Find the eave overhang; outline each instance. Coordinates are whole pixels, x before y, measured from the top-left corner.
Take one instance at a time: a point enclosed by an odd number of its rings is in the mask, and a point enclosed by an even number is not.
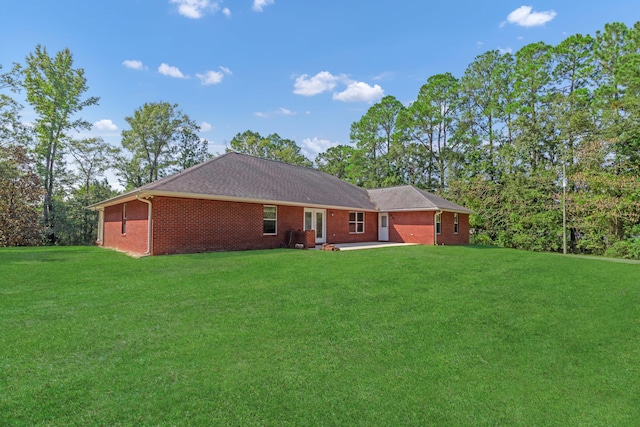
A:
[[[87,207],[88,209],[97,211],[102,210],[107,207],[140,199],[149,199],[155,197],[181,198],[192,199],[213,200],[235,202],[289,206],[294,206],[312,208],[361,211],[370,212],[377,212],[377,209],[348,206],[327,205],[310,202],[258,199],[219,195],[211,195],[195,193],[174,192],[150,190],[141,190],[124,194]]]

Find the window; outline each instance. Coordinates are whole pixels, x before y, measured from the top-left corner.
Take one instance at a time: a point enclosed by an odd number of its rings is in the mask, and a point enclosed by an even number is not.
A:
[[[324,211],[321,211],[317,210],[316,213],[316,238],[317,240],[321,240],[325,237],[323,235],[324,229],[324,215],[325,215]]]
[[[122,219],[121,232],[122,234],[126,234],[126,230],[127,214],[126,210],[127,204],[125,204],[127,203],[123,204],[122,213]]]
[[[364,212],[349,212],[349,233],[364,233]]]
[[[442,218],[442,214],[440,213],[436,213],[435,218],[436,234],[441,234],[442,224],[441,222]]]
[[[458,234],[459,229],[458,214],[459,213],[454,213],[454,234]]]
[[[263,233],[268,235],[272,235],[277,234],[277,206],[269,206],[265,205],[263,208]]]
[[[304,229],[307,230],[312,230],[313,228],[313,211],[307,210],[305,210],[304,215]]]

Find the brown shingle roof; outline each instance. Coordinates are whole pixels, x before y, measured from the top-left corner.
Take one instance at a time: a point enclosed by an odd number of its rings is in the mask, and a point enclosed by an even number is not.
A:
[[[163,193],[183,193],[191,196],[216,197],[301,204],[312,206],[327,206],[376,210],[375,205],[371,201],[366,190],[343,181],[336,177],[317,170],[237,153],[227,153],[183,171],[151,183],[118,197],[119,199],[129,195]]]
[[[178,173],[161,179],[111,199],[89,206],[89,208],[96,208],[113,204],[139,196],[162,195],[228,199],[304,205],[304,206],[333,207],[368,210],[450,210],[459,212],[472,213],[467,209],[412,186],[405,186],[367,190],[348,183],[336,177],[314,169],[237,153],[227,153]]]
[[[419,210],[441,210],[458,212],[463,213],[473,213],[472,211],[433,194],[409,185],[391,187],[369,190],[369,194],[372,201],[380,211]]]

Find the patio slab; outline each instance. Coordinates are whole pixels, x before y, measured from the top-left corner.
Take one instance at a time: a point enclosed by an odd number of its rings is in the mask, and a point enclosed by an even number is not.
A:
[[[404,243],[382,242],[360,242],[358,243],[352,243],[334,244],[334,246],[342,251],[352,250],[371,249],[386,247],[406,246],[417,245],[414,243]],[[315,249],[321,249],[322,245],[316,245]]]

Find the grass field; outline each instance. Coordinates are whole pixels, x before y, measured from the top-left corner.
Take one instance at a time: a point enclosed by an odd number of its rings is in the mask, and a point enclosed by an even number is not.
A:
[[[341,252],[279,250],[154,257],[134,259],[115,252],[93,248],[32,248],[0,249],[0,425],[442,425],[640,425],[640,266],[484,247],[413,247]]]

